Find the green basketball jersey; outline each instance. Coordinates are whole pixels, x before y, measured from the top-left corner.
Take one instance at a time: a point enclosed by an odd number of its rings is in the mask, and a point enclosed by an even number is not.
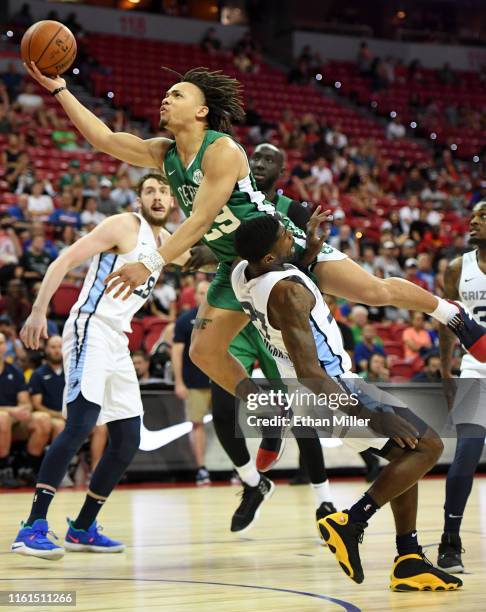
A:
[[[292,199],[282,194],[276,194],[273,200],[273,204],[278,212],[283,215],[288,216],[288,210],[290,205],[293,201]]]
[[[233,234],[241,223],[257,216],[268,214],[275,214],[275,206],[266,200],[264,194],[258,190],[250,172],[247,176],[237,182],[228,201],[213,222],[209,230],[202,239],[204,243],[209,246],[220,262],[230,262],[238,257],[234,247],[234,239]],[[202,160],[207,147],[219,138],[229,135],[211,130],[207,130],[201,146],[193,161],[185,168],[178,154],[175,141],[169,148],[165,156],[164,169],[170,187],[184,213],[188,218],[191,214],[194,200],[200,184],[203,178]],[[284,224],[290,227],[295,237],[300,238],[305,242],[305,234],[285,217]],[[237,143],[240,148],[244,152],[243,147]]]

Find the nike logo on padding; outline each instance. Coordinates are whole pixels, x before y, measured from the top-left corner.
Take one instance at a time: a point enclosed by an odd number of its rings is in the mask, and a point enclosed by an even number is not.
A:
[[[175,169],[170,172],[168,172],[168,174],[169,176],[173,174],[175,171]]]
[[[448,517],[451,518],[463,518],[463,515],[457,515],[449,514]]]
[[[190,433],[193,427],[192,422],[187,421],[158,430],[148,430],[145,426],[142,418],[141,425],[141,437],[139,450],[146,451],[152,451],[162,447]],[[207,415],[202,419],[205,424],[212,421],[212,415]]]

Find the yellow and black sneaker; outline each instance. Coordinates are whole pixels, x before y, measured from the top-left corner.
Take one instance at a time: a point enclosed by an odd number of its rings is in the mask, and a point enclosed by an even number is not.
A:
[[[345,573],[353,580],[358,583],[363,582],[364,576],[359,553],[358,545],[362,542],[364,530],[368,523],[355,523],[350,521],[349,514],[345,511],[341,512],[336,512],[318,520],[317,523],[320,535],[334,554],[339,564]]]
[[[391,581],[390,586],[391,590],[400,592],[415,591],[442,591],[455,590],[461,587],[463,583],[460,579],[437,568],[427,559],[423,553],[420,547],[418,553],[402,555],[395,558],[394,564],[391,575]]]

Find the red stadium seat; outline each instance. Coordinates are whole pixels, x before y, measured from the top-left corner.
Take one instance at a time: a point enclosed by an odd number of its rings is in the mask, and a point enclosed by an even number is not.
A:
[[[163,330],[167,326],[168,322],[157,318],[155,321],[154,317],[150,317],[150,320],[148,324],[144,324],[144,328],[146,332],[144,343],[145,350],[150,353],[154,345],[159,338]]]
[[[134,318],[131,323],[132,332],[127,334],[129,341],[129,348],[130,352],[141,349],[143,343],[145,332],[143,320],[138,319]]]
[[[384,349],[386,353],[391,355],[395,355],[403,359],[404,352],[404,348],[402,342],[390,341],[384,340]]]
[[[392,364],[390,374],[393,378],[399,376],[397,377],[402,377],[405,379],[410,380],[415,373],[414,369],[410,363],[405,361],[400,361]]]
[[[53,297],[51,303],[53,315],[63,318],[67,317],[72,307],[78,299],[80,291],[79,287],[70,283],[63,283],[56,292]]]

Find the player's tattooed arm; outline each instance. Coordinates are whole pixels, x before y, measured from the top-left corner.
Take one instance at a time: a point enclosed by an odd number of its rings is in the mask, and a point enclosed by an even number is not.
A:
[[[441,369],[443,378],[452,378],[451,368],[453,351],[456,342],[456,337],[447,327],[441,324],[439,328],[439,341],[441,360]],[[462,257],[458,257],[448,264],[444,276],[444,297],[448,299],[452,299],[456,300],[460,298],[458,289],[462,266]]]

